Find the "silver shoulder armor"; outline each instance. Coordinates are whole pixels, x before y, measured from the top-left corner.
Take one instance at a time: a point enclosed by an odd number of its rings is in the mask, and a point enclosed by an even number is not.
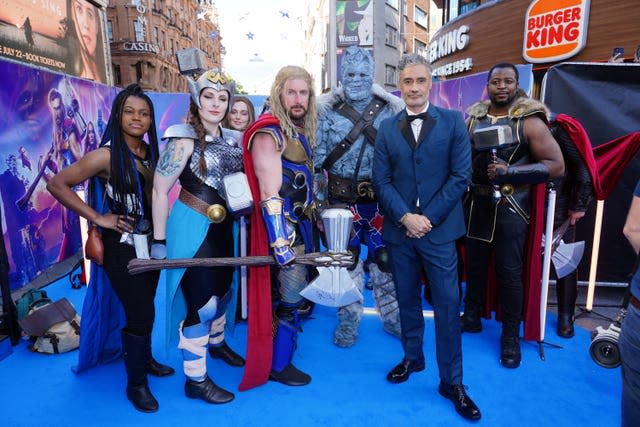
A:
[[[222,137],[228,145],[240,147],[242,146],[242,133],[238,131],[222,127],[221,126],[221,131]]]
[[[171,126],[166,129],[161,139],[163,140],[173,138],[187,138],[197,140],[198,138],[195,130],[192,125],[188,124],[177,124]]]

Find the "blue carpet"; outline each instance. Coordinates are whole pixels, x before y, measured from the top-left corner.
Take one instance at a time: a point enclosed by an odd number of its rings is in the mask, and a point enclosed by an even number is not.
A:
[[[154,330],[154,352],[158,359],[173,366],[178,374],[168,378],[149,378],[150,386],[161,407],[156,414],[143,414],[134,410],[125,395],[125,373],[121,360],[77,375],[70,371],[77,361],[77,352],[51,356],[29,353],[26,342],[20,343],[6,359],[0,361],[0,426],[143,426],[362,426],[454,426],[471,424],[456,414],[451,403],[437,394],[438,378],[435,358],[432,317],[426,316],[425,354],[427,358],[427,369],[412,376],[407,383],[396,385],[387,382],[384,375],[403,357],[399,341],[384,332],[376,314],[364,315],[357,344],[350,349],[339,349],[331,343],[335,322],[335,309],[317,306],[313,318],[304,323],[294,363],[314,377],[310,386],[294,388],[271,382],[260,388],[241,393],[236,391],[242,375],[242,369],[228,367],[218,360],[208,360],[209,374],[217,384],[236,393],[235,401],[225,405],[211,405],[184,397],[180,353],[170,348],[166,359],[160,333],[164,328],[163,278],[156,301],[158,318]],[[489,426],[619,426],[620,371],[601,368],[592,361],[588,352],[590,340],[588,331],[577,327],[575,339],[563,340],[555,336],[556,317],[549,314],[546,337],[549,341],[562,345],[562,349],[546,348],[546,361],[540,360],[536,343],[522,342],[523,363],[519,369],[509,370],[499,365],[499,347],[500,323],[485,320],[482,334],[463,334],[464,380],[470,394],[482,410],[482,424]],[[45,288],[51,298],[67,297],[80,313],[85,290],[71,290],[67,277]],[[227,340],[236,351],[245,354],[246,323],[241,323]],[[372,307],[370,291],[366,291],[366,305]]]

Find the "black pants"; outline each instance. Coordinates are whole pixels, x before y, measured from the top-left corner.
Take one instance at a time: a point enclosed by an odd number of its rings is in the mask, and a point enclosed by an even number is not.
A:
[[[213,296],[223,297],[230,289],[234,271],[233,267],[193,267],[186,270],[180,282],[181,289],[184,295],[187,307],[187,314],[184,324],[185,328],[201,322],[198,312]],[[198,258],[219,257],[233,257],[233,239],[232,230],[233,222],[229,217],[220,224],[211,224],[204,240],[194,257]]]
[[[111,230],[103,230],[103,241],[105,250],[103,266],[115,292],[123,305],[126,317],[126,324],[123,331],[133,335],[143,336],[150,335],[152,331],[155,315],[154,301],[160,272],[155,271],[132,275],[127,272],[127,265],[130,260],[136,258],[135,247],[119,242],[121,234]]]
[[[468,238],[466,239],[467,255],[467,289],[465,299],[465,304],[469,304],[479,308],[483,307],[486,290],[488,270],[492,252],[495,252],[495,267],[497,280],[500,292],[500,298],[503,321],[519,321],[521,317],[524,294],[523,283],[523,267],[524,249],[528,226],[522,217],[518,214],[506,203],[501,203],[498,207],[495,231],[493,241],[489,242]]]

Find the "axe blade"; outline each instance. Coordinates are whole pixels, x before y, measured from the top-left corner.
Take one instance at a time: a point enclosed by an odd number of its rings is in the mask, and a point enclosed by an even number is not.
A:
[[[348,271],[342,267],[318,267],[319,276],[300,292],[303,297],[318,304],[333,307],[341,307],[363,299],[363,295],[353,281]]]
[[[557,278],[562,278],[566,276],[576,269],[583,255],[584,251],[585,242],[583,241],[567,244],[562,241],[561,240],[551,257],[556,272]]]

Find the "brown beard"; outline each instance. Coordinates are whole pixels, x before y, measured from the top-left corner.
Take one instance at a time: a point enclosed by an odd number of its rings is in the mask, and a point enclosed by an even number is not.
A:
[[[304,109],[304,113],[299,117],[294,117],[292,113],[292,109],[289,109],[287,112],[288,115],[294,123],[298,124],[298,122],[304,122],[304,119],[307,113],[307,109]]]

